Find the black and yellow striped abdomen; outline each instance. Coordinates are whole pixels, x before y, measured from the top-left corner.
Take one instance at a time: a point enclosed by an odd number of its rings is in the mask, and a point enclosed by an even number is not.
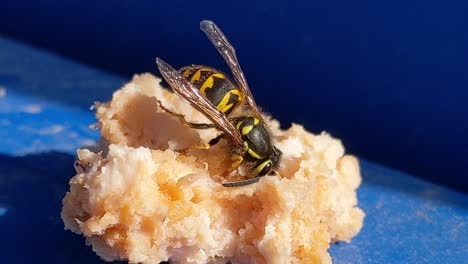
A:
[[[228,115],[229,115],[236,106],[242,101],[243,95],[241,91],[222,73],[212,68],[196,65],[198,66],[188,66],[180,69],[182,76],[189,80],[195,87],[199,89],[203,96],[209,100],[217,109]]]

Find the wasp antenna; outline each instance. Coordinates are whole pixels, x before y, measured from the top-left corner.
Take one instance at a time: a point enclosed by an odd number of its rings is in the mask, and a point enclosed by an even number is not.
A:
[[[258,182],[261,177],[256,177],[254,178],[253,178],[246,180],[234,182],[229,182],[221,184],[225,187],[236,187],[243,186],[251,184]]]

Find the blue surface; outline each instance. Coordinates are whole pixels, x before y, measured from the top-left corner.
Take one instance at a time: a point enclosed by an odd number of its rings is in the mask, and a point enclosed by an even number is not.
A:
[[[468,83],[468,2],[460,0],[449,1],[429,0],[357,1],[347,0],[304,0],[289,2],[274,0],[244,1],[182,1],[121,0],[117,1],[45,0],[39,1],[17,0],[2,2],[0,9],[0,32],[80,61],[130,77],[134,72],[155,71],[154,58],[159,55],[176,67],[195,63],[226,67],[199,29],[197,24],[203,19],[211,19],[218,23],[236,47],[242,65],[259,105],[286,123],[293,121],[303,123],[310,130],[318,132],[325,128],[346,142],[349,151],[365,158],[468,192]],[[65,100],[58,94],[48,96],[60,101]]]
[[[87,107],[96,99],[104,100],[125,81],[109,74],[0,38],[0,96],[0,136],[3,140],[0,146],[0,235],[0,263],[99,263],[98,259],[89,247],[85,246],[83,238],[63,229],[63,224],[60,218],[61,200],[68,187],[68,180],[73,174],[73,150],[96,139],[98,135],[86,127],[95,120]],[[363,230],[351,243],[340,243],[332,246],[330,251],[336,263],[467,263],[468,255],[468,196],[443,187],[428,183],[409,175],[385,168],[367,161],[361,161],[364,181],[358,193],[360,206],[367,214]],[[62,94],[57,101],[55,94]]]
[[[0,94],[2,94],[0,106],[0,137],[4,139],[0,147],[0,152],[18,155],[23,154],[35,153],[52,149],[71,152],[79,146],[92,144],[94,140],[98,137],[98,133],[89,129],[89,124],[96,122],[89,108],[95,100],[105,101],[110,99],[113,90],[124,84],[124,80],[97,70],[83,67],[79,71],[75,70],[80,66],[28,48],[0,38]],[[61,97],[61,101],[51,100],[55,96]]]

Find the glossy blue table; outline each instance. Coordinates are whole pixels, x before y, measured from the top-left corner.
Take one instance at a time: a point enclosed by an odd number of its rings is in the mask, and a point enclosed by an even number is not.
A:
[[[96,100],[108,100],[114,90],[120,87],[126,80],[106,73],[0,37],[0,136],[2,140],[0,150],[0,263],[100,263],[99,259],[84,242],[84,238],[64,230],[60,215],[62,197],[68,189],[68,180],[73,174],[74,150],[80,146],[93,144],[99,135],[87,127],[96,120],[88,107]],[[367,214],[362,232],[350,243],[339,243],[331,246],[330,251],[336,263],[468,263],[468,196],[421,180],[415,177],[362,160],[363,183],[358,192],[360,205]]]

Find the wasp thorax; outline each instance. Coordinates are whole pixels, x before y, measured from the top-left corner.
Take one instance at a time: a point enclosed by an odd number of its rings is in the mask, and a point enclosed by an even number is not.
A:
[[[242,136],[244,142],[242,150],[243,150],[245,160],[254,163],[253,171],[256,176],[260,176],[268,174],[276,165],[278,163],[281,153],[277,148],[272,145],[269,132],[264,123],[255,117],[247,116],[237,122],[236,127]]]

